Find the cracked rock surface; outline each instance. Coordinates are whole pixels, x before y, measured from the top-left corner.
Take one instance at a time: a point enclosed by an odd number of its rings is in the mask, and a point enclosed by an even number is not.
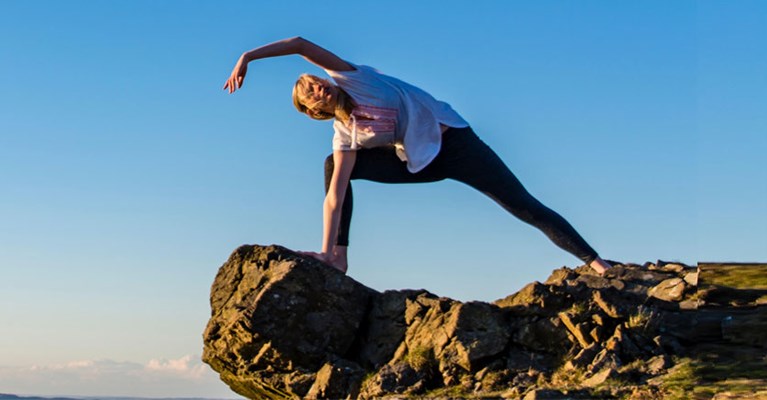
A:
[[[545,283],[533,282],[516,293],[492,303],[457,301],[420,290],[375,291],[323,264],[279,246],[248,245],[237,248],[219,270],[211,289],[211,317],[205,330],[203,359],[234,392],[251,399],[354,398],[661,398],[676,389],[687,390],[672,377],[686,366],[694,369],[704,359],[695,355],[705,346],[706,354],[744,364],[745,370],[764,369],[767,343],[767,312],[764,306],[767,288],[706,284],[707,269],[675,263],[617,264],[602,277],[585,267],[556,269]],[[749,375],[751,392],[767,391],[762,378]],[[749,269],[749,274],[767,274],[767,269]]]

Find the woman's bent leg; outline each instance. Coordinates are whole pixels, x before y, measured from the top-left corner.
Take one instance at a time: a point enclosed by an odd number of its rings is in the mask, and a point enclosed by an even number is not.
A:
[[[480,140],[470,128],[448,130],[443,140],[444,159],[439,160],[449,168],[448,177],[470,185],[488,196],[516,217],[541,230],[555,244],[588,264],[595,260],[598,256],[596,252],[564,218],[544,205],[532,196],[492,149]]]
[[[398,158],[393,147],[382,147],[378,148],[358,150],[355,164],[351,175],[350,180],[361,179],[384,183],[417,183],[437,181],[446,178],[441,170],[430,165],[423,170],[415,174],[408,171],[405,163]],[[349,232],[353,207],[353,194],[351,181],[345,193],[340,220],[338,237],[336,246],[349,246]],[[327,194],[334,168],[334,163],[332,154],[326,158],[324,167],[325,177],[325,191]]]

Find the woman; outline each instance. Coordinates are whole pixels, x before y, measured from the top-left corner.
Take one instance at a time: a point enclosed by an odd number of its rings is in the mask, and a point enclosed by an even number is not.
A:
[[[347,272],[347,248],[353,201],[350,180],[363,179],[387,183],[431,182],[450,178],[467,184],[484,193],[518,218],[538,228],[558,246],[579,258],[600,274],[610,267],[562,217],[533,198],[494,152],[476,136],[468,124],[446,103],[438,101],[422,90],[399,80],[382,74],[368,67],[347,62],[329,51],[299,36],[266,45],[244,53],[238,61],[223,88],[231,93],[242,87],[249,62],[257,59],[296,54],[324,69],[335,81],[335,85],[326,80],[306,74],[299,78],[293,90],[293,101],[298,110],[314,119],[325,120],[334,118],[333,154],[326,159],[325,170],[326,195],[323,210],[324,229],[321,253],[304,252],[342,271]]]

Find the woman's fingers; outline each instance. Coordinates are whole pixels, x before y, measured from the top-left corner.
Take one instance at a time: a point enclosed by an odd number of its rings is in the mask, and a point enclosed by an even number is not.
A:
[[[241,88],[243,84],[245,75],[247,71],[247,68],[238,62],[224,86],[223,89],[228,91],[230,94]]]

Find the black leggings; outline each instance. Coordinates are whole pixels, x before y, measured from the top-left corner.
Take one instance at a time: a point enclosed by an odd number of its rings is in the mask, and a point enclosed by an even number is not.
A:
[[[361,179],[385,183],[417,183],[438,181],[448,178],[468,184],[491,198],[512,214],[523,221],[536,227],[549,237],[556,245],[587,263],[597,258],[597,254],[564,218],[535,199],[524,187],[492,149],[479,139],[470,127],[464,128],[450,128],[444,132],[441,150],[435,159],[417,174],[407,171],[406,164],[398,158],[393,147],[382,147],[358,150],[350,180]],[[336,245],[348,246],[353,203],[351,182],[346,190]],[[325,189],[327,193],[334,167],[332,154],[325,160]]]

